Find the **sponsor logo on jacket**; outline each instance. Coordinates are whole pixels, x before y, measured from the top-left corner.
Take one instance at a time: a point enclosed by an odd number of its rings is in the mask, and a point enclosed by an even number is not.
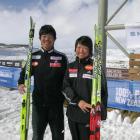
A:
[[[83,73],[82,78],[92,79],[93,76],[90,74],[84,74]]]
[[[52,56],[51,55],[50,60],[62,60],[62,57],[58,56],[60,57],[56,56]]]
[[[33,54],[32,59],[37,59],[35,60],[41,59],[41,55],[34,55]]]
[[[74,68],[69,68],[69,73],[77,73],[78,71],[78,69]]]
[[[77,75],[78,69],[74,68],[70,68],[68,69],[69,73],[69,77],[77,77]]]
[[[52,62],[50,63],[50,67],[61,67],[61,63],[57,61]]]
[[[85,68],[85,70],[89,71],[93,70],[93,66],[91,65],[86,65]]]
[[[38,67],[38,62],[36,61],[34,62],[32,62],[32,66],[36,67],[37,65]]]

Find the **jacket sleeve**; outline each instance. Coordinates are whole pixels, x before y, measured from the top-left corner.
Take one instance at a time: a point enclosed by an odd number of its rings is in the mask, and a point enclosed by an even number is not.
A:
[[[23,84],[24,84],[25,74],[25,67],[21,69],[20,75],[18,81],[18,85]]]
[[[78,95],[77,96],[73,88],[72,87],[72,82],[70,78],[69,77],[69,73],[67,68],[64,78],[63,83],[63,95],[64,95],[66,99],[70,104],[77,105],[81,99],[80,98]]]
[[[102,70],[101,84],[101,113],[102,111],[101,115],[101,119],[104,120],[107,118],[107,107],[108,93],[107,86],[107,82],[104,70]]]
[[[25,65],[21,70],[20,75],[18,81],[18,85],[23,84],[24,84],[25,79],[25,75],[26,63]],[[31,64],[31,77],[33,74],[33,68]]]

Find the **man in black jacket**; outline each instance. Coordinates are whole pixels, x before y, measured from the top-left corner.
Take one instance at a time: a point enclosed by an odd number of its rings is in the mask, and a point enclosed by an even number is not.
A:
[[[32,66],[31,73],[34,77],[34,87],[32,97],[33,102],[32,107],[32,118],[33,136],[33,140],[43,140],[44,133],[47,125],[49,123],[52,134],[52,140],[64,140],[64,123],[63,108],[63,104],[64,98],[62,92],[61,94],[63,80],[65,71],[67,66],[67,59],[65,55],[59,52],[54,49],[54,43],[56,39],[56,32],[54,28],[50,25],[45,25],[43,26],[42,26],[39,32],[39,37],[41,44],[41,50],[39,50],[33,53],[32,58]],[[24,81],[25,71],[25,67],[21,72],[20,77],[18,81],[18,86],[19,92],[23,94],[25,91]]]
[[[68,101],[69,101],[69,104],[67,108],[67,114],[69,126],[72,135],[72,139],[75,140],[89,140],[90,131],[89,127],[90,109],[92,108],[91,103],[92,83],[93,60],[91,59],[92,53],[92,47],[93,49],[92,40],[87,36],[82,36],[76,40],[75,46],[76,56],[77,56],[75,61],[69,64],[64,78],[63,87],[63,93]],[[102,74],[101,93],[101,102],[102,100],[101,107],[101,120],[105,120],[107,116],[107,88],[106,79],[104,74]]]

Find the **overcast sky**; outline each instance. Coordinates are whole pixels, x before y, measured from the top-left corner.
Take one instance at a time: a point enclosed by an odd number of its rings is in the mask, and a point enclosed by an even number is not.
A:
[[[36,23],[35,33],[35,37],[34,42],[35,46],[39,46],[38,33],[40,27],[45,24],[52,24],[56,30],[57,34],[57,39],[55,45],[57,49],[60,49],[68,47],[73,49],[75,41],[79,36],[84,35],[89,35],[93,40],[94,31],[93,33],[94,24],[97,23],[98,15],[97,17],[98,5],[98,0],[1,0],[0,3],[0,43],[13,44],[13,43],[22,44],[28,44],[28,33],[30,24],[29,23],[29,17],[32,16]],[[140,22],[140,0],[130,0],[121,11],[111,23],[125,23]],[[109,6],[108,5],[109,17],[112,13],[112,12],[125,0],[108,0]],[[118,33],[115,35],[124,40],[124,34]]]

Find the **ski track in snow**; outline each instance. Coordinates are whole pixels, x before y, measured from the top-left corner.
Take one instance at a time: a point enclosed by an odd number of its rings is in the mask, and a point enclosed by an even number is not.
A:
[[[20,116],[21,100],[21,96],[16,89],[11,91],[7,89],[4,89],[0,88],[0,140],[19,140],[20,138]],[[108,118],[107,120],[102,122],[101,125],[102,126],[101,131],[101,140],[140,140],[140,118],[139,116],[133,124],[128,123],[130,122],[130,120],[127,116],[122,123],[120,113],[118,110],[114,110],[110,112],[108,112]],[[67,118],[65,115],[65,140],[72,140],[68,126]],[[49,127],[47,127],[44,138],[44,140],[51,140],[51,135]],[[30,124],[28,136],[29,137],[28,140],[31,140],[32,138],[31,118],[30,116]]]

